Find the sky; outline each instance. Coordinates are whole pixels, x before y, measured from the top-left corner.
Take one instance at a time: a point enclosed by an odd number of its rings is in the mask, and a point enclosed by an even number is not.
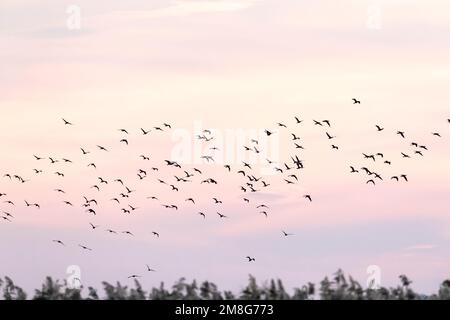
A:
[[[442,281],[450,277],[449,157],[450,153],[449,97],[450,5],[447,1],[354,1],[248,0],[110,1],[2,0],[0,7],[0,50],[1,174],[18,174],[30,181],[22,184],[3,177],[0,181],[0,210],[13,214],[12,222],[0,222],[0,275],[7,275],[29,291],[39,286],[47,275],[65,280],[68,266],[80,266],[82,284],[98,286],[102,280],[132,284],[126,277],[136,273],[145,287],[172,282],[180,278],[215,281],[222,289],[241,290],[251,273],[261,281],[281,277],[287,288],[299,287],[308,281],[317,282],[341,268],[365,285],[368,266],[379,266],[382,286],[396,286],[399,274],[407,274],[421,293],[435,292]],[[300,181],[290,186],[283,181],[288,173],[276,174],[264,158],[271,158],[282,166],[294,154],[304,161],[305,169],[296,172]],[[272,184],[259,192],[243,194],[238,187],[247,181],[235,172],[243,168],[242,160],[253,163],[255,176]],[[217,180],[218,186],[199,183],[203,176],[193,176],[193,183],[176,183],[173,177],[196,167]],[[381,174],[384,180],[367,186],[365,173],[350,174],[350,164],[358,169],[366,166]],[[124,189],[112,180],[121,177],[135,193],[118,206],[109,200]],[[96,217],[85,212],[83,195],[99,200]],[[362,153],[373,154],[381,152],[392,164],[364,159]],[[215,139],[207,143],[196,138],[205,129],[210,129]],[[253,146],[252,139],[258,139],[261,153],[245,152],[242,145]],[[428,146],[422,157],[414,153],[411,142]],[[98,182],[97,176],[108,180],[99,193],[90,187]],[[106,229],[133,231],[134,236],[107,234]],[[305,150],[294,149],[291,133],[298,135]],[[157,182],[157,177],[179,186],[179,193]],[[178,160],[184,170],[165,166],[164,159]],[[130,214],[122,214],[119,209],[129,204],[140,207]],[[390,176],[407,174],[409,182],[391,182]],[[261,203],[269,206],[267,219],[255,207]],[[314,125],[313,120],[331,120],[331,128]],[[36,161],[33,154],[61,160],[53,166],[48,159]],[[159,132],[152,128],[169,122],[173,128]],[[179,210],[165,210],[160,203],[178,204]],[[24,206],[24,200],[42,205],[40,210]],[[139,181],[137,170],[146,169],[148,178]],[[216,162],[207,164],[201,155],[214,155]],[[406,140],[395,134],[399,130],[406,132]],[[53,239],[63,240],[65,247],[52,243]],[[197,200],[195,205],[185,202],[189,196]],[[216,206],[211,197],[222,199],[223,203]],[[146,263],[158,272],[146,273]],[[96,144],[109,148],[107,153],[97,149]],[[93,251],[81,251],[79,244],[88,246]],[[257,260],[249,264],[244,257],[249,255]],[[151,156],[148,162],[138,158],[142,154]],[[56,194],[57,187],[66,190],[66,195]],[[142,135],[140,128],[152,130],[147,136]],[[337,137],[328,142],[325,131]],[[61,158],[71,159],[74,164],[63,164]],[[283,238],[282,229],[295,235]],[[69,120],[74,126],[65,126],[61,118]],[[130,141],[128,147],[119,141],[125,137]],[[267,138],[264,128],[276,132]],[[223,164],[231,164],[232,173],[228,173]],[[218,210],[230,218],[218,219]],[[65,178],[56,177],[55,171],[64,172]],[[68,207],[61,202],[70,200],[75,206]],[[102,226],[92,231],[89,222]],[[91,152],[83,157],[80,146]],[[411,155],[411,159],[402,158],[401,151]],[[161,238],[155,238],[150,231],[158,231]],[[297,125],[294,115],[305,121]],[[200,210],[206,214],[206,220],[197,214]],[[146,199],[154,194],[160,201]],[[312,203],[302,197],[311,194]],[[351,103],[355,96],[362,104]],[[97,169],[86,166],[93,161]],[[377,133],[377,124],[385,129]],[[289,128],[278,127],[279,121]],[[35,175],[34,168],[44,171]],[[439,131],[441,138],[431,135]]]

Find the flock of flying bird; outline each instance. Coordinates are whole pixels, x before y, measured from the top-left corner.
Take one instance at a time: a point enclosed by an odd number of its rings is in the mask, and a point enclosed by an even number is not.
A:
[[[167,186],[172,192],[179,192],[183,184],[196,182],[202,184],[220,185],[218,178],[206,176],[199,168],[189,168],[173,160],[165,160],[158,165],[154,163],[148,168],[137,168],[136,179],[141,180],[151,178],[149,171],[159,174],[161,166],[173,168],[177,173],[170,177],[164,177],[154,178],[155,182],[163,186]],[[242,182],[239,186],[243,202],[248,203],[252,202],[246,194],[255,193],[268,188],[271,184],[262,177],[257,176],[252,163],[243,161],[241,165],[234,165],[224,164],[223,169],[240,177]],[[103,177],[97,177],[97,182],[89,188],[101,192],[103,185],[116,184],[123,190],[109,200],[116,204],[124,214],[130,214],[139,208],[129,203],[136,191],[126,185],[123,179],[117,178],[112,181]],[[299,183],[299,175],[298,171],[304,169],[304,162],[295,154],[290,156],[290,161],[280,164],[269,159],[265,159],[276,175],[281,175],[281,182],[292,185]],[[375,185],[380,181],[384,180],[383,176],[367,166],[356,168],[353,164],[349,169],[349,173],[353,174],[364,173],[366,184]],[[78,205],[82,207],[86,213],[96,217],[99,204],[98,199],[82,196],[81,203],[77,204],[66,200],[62,201],[64,205],[72,207]],[[335,141],[337,137],[328,132],[332,130],[332,121],[326,120],[311,120],[314,126],[325,128],[324,136],[330,143],[331,150],[339,151],[339,146]],[[410,152],[401,152],[401,157],[406,159],[415,156],[422,157],[428,149],[426,145],[413,141],[407,143],[413,148]],[[380,161],[388,167],[393,163],[381,152],[376,153],[363,153],[362,158],[373,163]],[[59,163],[66,165],[75,163],[71,160],[66,158],[57,159],[53,157],[48,157],[33,155],[36,162],[40,164],[44,161],[49,161],[50,166]],[[251,139],[247,145],[242,146],[242,151],[257,154],[263,154],[258,139]],[[139,134],[145,136],[158,131],[162,132],[170,130],[172,126],[166,123],[148,130],[140,128]],[[299,152],[306,148],[300,143],[301,138],[294,132],[290,132],[292,147]],[[31,181],[17,174],[5,173],[2,178],[23,184]],[[214,142],[214,137],[211,130],[204,130],[196,135],[197,139],[207,142]],[[8,199],[8,193],[0,192],[3,205],[12,208],[21,205]],[[1,210],[0,219],[6,222],[14,222],[14,215],[8,210]],[[128,130],[122,128],[117,130],[124,136],[118,141],[128,147],[130,134]],[[269,205],[258,203],[254,206],[262,216],[268,217]],[[104,231],[114,235],[120,233],[130,236],[135,236],[130,230],[117,231],[106,227]],[[389,180],[408,182],[408,175],[403,173],[389,177]],[[215,165],[214,153],[200,156],[206,164]],[[178,210],[181,205],[160,202],[162,208],[169,210]],[[28,208],[42,209],[40,204],[28,202],[28,199],[23,199],[23,205]],[[85,157],[95,154],[94,150],[88,150],[80,146],[80,154]],[[265,137],[269,138],[279,132],[273,129],[264,129]],[[95,148],[98,152],[109,152],[109,148],[97,144]],[[222,199],[213,196],[211,200],[213,204],[219,206],[223,203]],[[280,122],[275,125],[281,130],[288,130],[288,124]],[[403,139],[408,140],[405,131],[397,130],[396,135]],[[150,162],[150,156],[143,154],[138,157],[145,163]],[[224,219],[229,217],[221,212],[215,211],[217,219]],[[305,121],[294,116],[294,126],[301,125]],[[187,197],[184,202],[196,205],[195,197]],[[309,194],[303,194],[304,201],[312,202],[314,198]],[[376,124],[373,129],[380,133],[385,130],[380,124]],[[86,167],[97,169],[97,164],[89,160]],[[55,188],[54,192],[63,195],[67,194],[63,188]],[[77,244],[82,250],[93,251],[91,247],[81,244]],[[63,118],[63,125],[70,127],[75,125],[73,123]],[[62,178],[66,176],[63,171],[53,171],[55,175]],[[148,201],[161,201],[157,196],[147,196]],[[101,227],[89,221],[89,228],[95,230]],[[34,175],[40,175],[45,172],[41,169],[33,169]],[[53,242],[62,246],[67,245],[61,240],[54,238]],[[287,237],[295,235],[282,230],[280,236]],[[206,220],[207,214],[203,211],[197,211],[198,215]],[[247,262],[255,262],[256,258],[246,255]],[[161,233],[155,231],[151,231],[152,236],[159,238]],[[440,132],[432,132],[433,137],[442,138]],[[152,272],[156,271],[146,264],[146,271]],[[353,98],[353,104],[360,104],[360,100]],[[137,278],[142,276],[134,274],[127,278]],[[218,147],[210,147],[212,152],[217,151]],[[450,125],[450,118],[446,121]]]

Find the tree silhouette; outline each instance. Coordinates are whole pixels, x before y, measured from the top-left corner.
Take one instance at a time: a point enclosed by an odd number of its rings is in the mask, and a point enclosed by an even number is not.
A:
[[[70,288],[66,281],[60,282],[49,277],[46,278],[40,289],[35,290],[32,300],[148,300],[231,300],[235,299],[244,300],[309,300],[313,299],[332,300],[415,300],[419,299],[442,300],[450,300],[450,280],[443,281],[437,293],[427,296],[416,293],[411,287],[412,281],[404,275],[399,276],[400,284],[393,288],[365,289],[355,280],[351,276],[347,276],[339,269],[331,278],[325,277],[320,283],[318,288],[310,282],[300,287],[294,288],[292,294],[288,293],[280,279],[272,279],[259,285],[256,278],[250,275],[247,285],[237,294],[230,291],[222,291],[218,289],[217,285],[207,280],[198,285],[197,281],[187,282],[185,278],[179,279],[170,289],[165,287],[163,282],[157,287],[152,288],[149,293],[144,290],[138,280],[134,279],[134,287],[129,288],[118,282],[114,285],[103,281],[103,295],[99,295],[97,290],[91,286],[86,289],[86,296],[82,294],[84,290],[83,285],[78,289]],[[24,290],[19,287],[8,277],[4,277],[4,279],[0,278],[0,299],[9,300],[24,300],[28,298]]]

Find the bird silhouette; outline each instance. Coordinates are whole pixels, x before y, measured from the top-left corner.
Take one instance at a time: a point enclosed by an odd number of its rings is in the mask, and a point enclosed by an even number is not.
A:
[[[350,166],[351,170],[351,173],[359,173],[358,169],[357,171],[353,166]]]
[[[217,213],[220,219],[221,218],[227,218],[227,216],[218,212]]]
[[[157,271],[149,267],[149,265],[146,265],[148,273],[149,272],[155,272]]]
[[[99,226],[100,225],[95,225],[91,223],[89,223],[92,229],[94,230],[98,228]]]
[[[353,104],[360,104],[361,102],[355,98],[352,98],[353,102]]]
[[[432,133],[433,136],[441,137],[440,133],[436,132]]]
[[[74,125],[72,123],[68,121],[63,118],[62,119],[65,125]]]
[[[65,244],[60,240],[51,240],[54,242],[61,245],[65,246]]]

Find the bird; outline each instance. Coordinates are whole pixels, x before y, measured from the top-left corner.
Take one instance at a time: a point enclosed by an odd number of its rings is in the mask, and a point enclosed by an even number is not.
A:
[[[255,258],[249,257],[251,256],[246,256],[246,259],[248,259],[248,262],[255,262],[256,261]]]
[[[126,143],[124,144],[129,145],[129,143],[127,139],[121,139],[120,142],[122,143]]]
[[[282,232],[285,237],[291,236],[294,234],[288,233],[282,230]]]
[[[188,198],[184,201],[191,201],[194,205],[195,203],[195,202],[193,198]]]
[[[269,136],[273,134],[274,133],[266,129],[263,131],[265,132],[267,136]]]
[[[295,118],[297,124],[299,124],[304,120],[300,120],[297,116],[293,117]]]
[[[368,155],[364,153],[363,154],[364,158],[367,159],[373,159],[371,160],[376,161],[375,158],[375,156],[373,155]]]
[[[117,129],[121,132],[127,134],[129,134],[127,130],[125,129]]]
[[[313,120],[315,126],[316,125],[323,126],[323,124],[319,121]]]
[[[403,174],[399,176],[402,178],[407,182],[408,182],[408,179],[406,174]]]
[[[98,228],[99,226],[100,225],[95,225],[91,223],[89,223],[92,229],[94,230]]]
[[[307,199],[311,202],[312,202],[312,197],[309,195],[304,195],[303,197]]]
[[[227,216],[218,212],[217,213],[220,219],[221,218],[227,218]]]
[[[147,131],[142,128],[140,128],[140,129],[143,134],[144,135],[148,135],[146,134],[150,133],[150,130]]]
[[[63,118],[62,119],[65,125],[74,125],[72,123],[68,121]]]
[[[334,137],[336,136],[331,136],[327,131],[326,134],[329,140],[336,138]]]
[[[360,171],[356,170],[353,166],[350,166],[351,170],[351,173],[357,173]]]
[[[198,212],[198,214],[204,218],[206,218],[205,214],[202,212]]]
[[[360,104],[361,102],[355,98],[352,98],[353,102],[353,104]]]
[[[377,131],[380,132],[384,130],[384,128],[380,127],[382,126],[376,125]]]
[[[410,158],[410,156],[402,152],[401,155],[402,153],[403,158]]]
[[[0,216],[0,218],[1,218],[6,221],[11,222],[11,220],[6,216]]]
[[[155,272],[157,271],[149,267],[149,265],[146,265],[148,273],[149,272]]]
[[[440,133],[436,132],[433,132],[432,135],[434,136],[441,137]]]
[[[158,237],[159,239],[160,235],[158,232],[152,231],[152,234],[157,237]]]
[[[321,121],[329,126],[327,127],[331,127],[331,124],[329,120],[323,120]]]
[[[399,135],[403,138],[405,138],[405,133],[402,131],[397,131],[397,135]]]
[[[83,245],[79,244],[79,248],[80,247],[85,250],[90,251],[92,251],[92,249]]]
[[[373,183],[371,184],[375,185],[375,181],[372,179],[368,180],[366,183],[366,184]]]
[[[86,151],[82,148],[80,148],[84,156],[85,155],[86,155],[90,153],[89,151]]]
[[[332,145],[332,149],[340,150],[339,149],[339,147],[335,145]]]
[[[134,279],[142,277],[139,275],[133,275],[135,274],[128,276],[128,279]]]
[[[245,167],[246,167],[250,169],[251,171],[252,168],[250,164],[243,161],[244,168]]]
[[[96,146],[102,151],[106,151],[107,152],[108,151],[105,147],[98,145]]]
[[[65,244],[60,240],[52,240],[52,241],[61,245],[65,246]]]

